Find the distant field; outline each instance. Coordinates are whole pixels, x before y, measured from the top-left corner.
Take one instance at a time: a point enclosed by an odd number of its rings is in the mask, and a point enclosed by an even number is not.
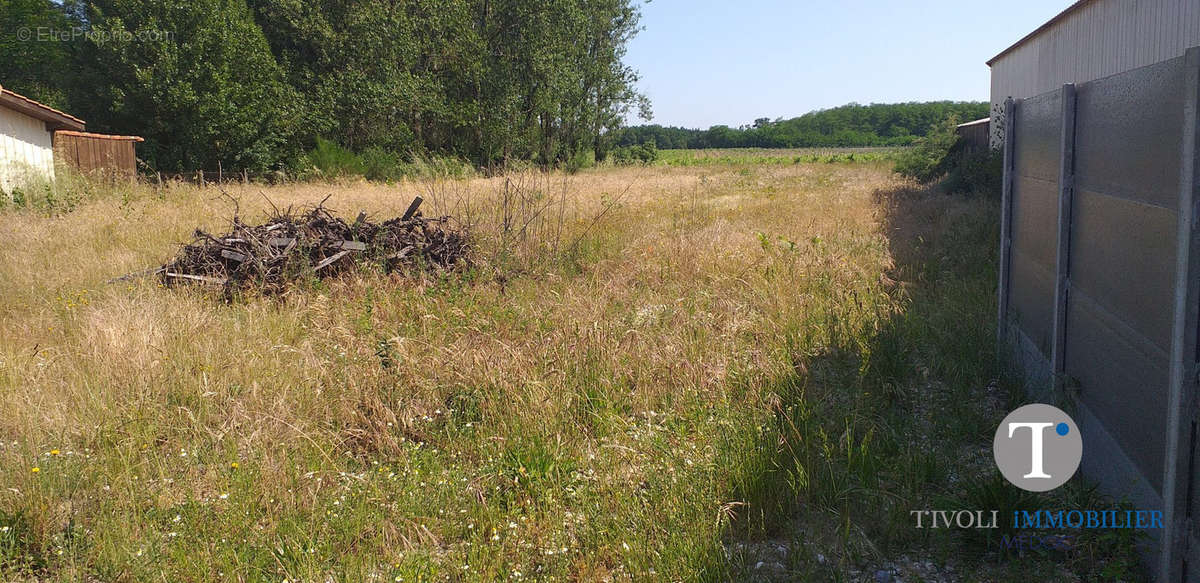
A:
[[[684,149],[658,150],[659,162],[670,166],[757,165],[779,165],[805,163],[843,163],[892,160],[903,148],[806,148],[784,149],[748,148],[735,148],[731,149],[714,149],[692,150]]]
[[[150,278],[108,285],[108,279],[164,262],[199,227],[221,233],[234,207],[216,188],[94,188],[25,198],[31,207],[0,210],[0,581],[861,581],[884,570],[906,581],[1138,578],[1126,534],[1082,534],[1070,553],[1018,554],[975,532],[916,530],[909,512],[918,508],[1026,508],[1030,498],[999,479],[989,454],[994,427],[1019,398],[994,361],[996,202],[926,192],[893,176],[884,150],[663,152],[668,164],[456,180],[229,187],[245,222],[259,221],[275,205],[326,204],[351,218],[362,208],[379,217],[401,214],[414,195],[426,196],[426,214],[451,214],[471,226],[477,245],[471,270],[400,278],[368,270],[334,281],[305,281],[281,298],[242,297],[229,304],[199,288],[166,289]],[[1077,482],[1037,501],[1055,507],[1104,505]],[[842,156],[845,163],[771,162],[805,156]]]

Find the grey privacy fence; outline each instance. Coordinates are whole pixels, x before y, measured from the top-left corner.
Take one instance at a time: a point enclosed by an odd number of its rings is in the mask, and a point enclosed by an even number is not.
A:
[[[1200,120],[1200,48],[1192,48],[1183,57],[1005,104],[1006,136],[999,295],[999,343],[1022,363],[1032,390],[1067,397],[1084,439],[1082,470],[1112,495],[1125,498],[1141,508],[1164,510],[1165,529],[1154,532],[1150,552],[1158,580],[1200,580],[1200,496],[1196,475],[1198,335],[1197,312],[1200,307],[1200,250],[1197,233]]]

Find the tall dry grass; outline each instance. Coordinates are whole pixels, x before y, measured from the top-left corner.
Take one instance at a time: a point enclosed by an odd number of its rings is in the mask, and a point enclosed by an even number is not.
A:
[[[485,179],[228,187],[244,221],[253,222],[277,206],[325,203],[345,214],[399,215],[415,195],[426,197],[425,214],[452,214],[472,231],[476,248],[472,270],[399,279],[367,269],[336,281],[302,282],[280,299],[243,297],[229,305],[202,289],[164,289],[152,279],[106,284],[110,278],[162,263],[196,227],[220,233],[233,212],[227,196],[186,186],[91,191],[69,205],[0,210],[0,539],[0,574],[9,579],[314,581],[667,580],[726,579],[753,567],[752,558],[729,552],[729,537],[778,537],[792,515],[850,516],[853,505],[882,509],[853,517],[865,524],[890,511],[873,501],[894,489],[886,467],[915,454],[891,430],[870,392],[881,368],[908,369],[905,348],[889,366],[877,341],[910,305],[903,267],[895,265],[893,207],[884,193],[903,187],[882,163],[769,166],[594,169],[572,175],[532,173]],[[844,537],[835,518],[828,530],[842,568],[888,553],[887,541],[909,539],[848,526]],[[960,200],[949,206],[986,226],[987,204]],[[893,497],[918,492],[939,475],[936,470]],[[986,292],[962,300],[981,313],[988,309]],[[961,384],[976,384],[991,364],[985,359]],[[808,573],[800,544],[789,573]]]

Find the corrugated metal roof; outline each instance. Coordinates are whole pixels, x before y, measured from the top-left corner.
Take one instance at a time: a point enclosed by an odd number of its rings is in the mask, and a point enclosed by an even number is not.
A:
[[[57,126],[55,129],[62,128],[81,131],[85,128],[85,122],[78,118],[0,86],[0,106],[4,106]]]
[[[996,61],[1008,53],[1012,51],[1053,26],[1083,6],[1096,0],[1078,0],[1060,13],[1012,45],[1005,49],[989,60],[985,63],[990,66]]]

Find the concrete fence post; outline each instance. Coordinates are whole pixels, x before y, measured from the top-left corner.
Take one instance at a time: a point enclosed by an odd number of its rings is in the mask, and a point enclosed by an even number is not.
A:
[[[1065,366],[1066,321],[1069,286],[1070,245],[1075,174],[1074,170],[1075,152],[1076,89],[1074,84],[1065,84],[1061,90],[1061,138],[1058,215],[1056,273],[1054,299],[1053,343],[1051,349],[1052,390],[1062,389],[1064,384]]]
[[[1196,190],[1200,182],[1200,48],[1195,47],[1186,51],[1185,62],[1184,124],[1180,166],[1172,329],[1168,385],[1168,402],[1163,493],[1165,528],[1159,559],[1158,580],[1177,581],[1185,577],[1194,578],[1200,570],[1200,562],[1187,559],[1200,556],[1200,550],[1195,543],[1191,498],[1194,494],[1196,418],[1198,311],[1200,307],[1200,236],[1196,223],[1198,215]]]
[[[1014,100],[1010,97],[1004,101],[1003,167],[999,270],[998,291],[997,350],[1004,356],[1008,336],[1007,325],[1007,309],[1009,292],[1010,268],[1011,228],[1015,161],[1016,119],[1016,109]]]

